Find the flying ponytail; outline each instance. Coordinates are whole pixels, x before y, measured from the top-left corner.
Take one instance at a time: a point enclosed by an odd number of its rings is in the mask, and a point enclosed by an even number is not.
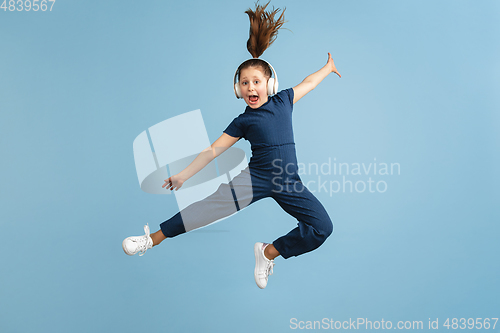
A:
[[[239,66],[235,74],[234,84],[239,80],[240,71],[249,67],[261,67],[266,78],[269,79],[272,75],[272,70],[269,64],[265,61],[257,58],[272,44],[276,38],[279,30],[286,21],[284,19],[284,10],[276,21],[275,16],[280,10],[279,8],[268,12],[265,11],[266,7],[269,5],[270,1],[263,6],[258,5],[258,1],[257,1],[255,11],[249,9],[244,13],[248,14],[250,21],[250,27],[249,38],[247,42],[247,48],[254,59],[248,59]]]
[[[284,17],[285,7],[278,19],[275,19],[275,15],[279,13],[280,9],[274,9],[269,12],[264,11],[269,4],[270,1],[263,6],[258,5],[257,1],[255,11],[248,9],[245,13],[249,15],[250,25],[249,38],[247,42],[247,48],[253,58],[259,58],[268,47],[273,43],[277,36],[279,30],[285,22]]]

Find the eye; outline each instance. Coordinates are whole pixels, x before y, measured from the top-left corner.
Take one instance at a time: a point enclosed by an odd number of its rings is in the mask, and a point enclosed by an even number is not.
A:
[[[244,81],[240,83],[243,85],[246,85],[247,83],[248,82]]]
[[[259,82],[261,81],[258,80],[254,81],[254,84],[259,84]]]

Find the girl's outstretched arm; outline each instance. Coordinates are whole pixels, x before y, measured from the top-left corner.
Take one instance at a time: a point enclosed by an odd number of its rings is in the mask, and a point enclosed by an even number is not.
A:
[[[237,142],[239,138],[230,136],[224,132],[211,146],[205,149],[183,170],[177,174],[172,176],[165,180],[165,182],[162,186],[163,188],[173,190],[173,189],[178,190],[183,184],[186,181],[203,168],[215,158]]]
[[[297,86],[293,87],[294,93],[294,98],[293,103],[295,103],[312,90],[327,76],[332,72],[336,73],[340,78],[341,76],[335,66],[332,58],[330,53],[328,53],[328,60],[326,65],[316,72],[308,76]]]

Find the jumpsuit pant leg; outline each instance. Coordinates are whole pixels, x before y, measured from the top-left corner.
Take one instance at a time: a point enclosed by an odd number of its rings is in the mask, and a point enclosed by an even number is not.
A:
[[[181,234],[210,224],[233,214],[252,203],[265,197],[268,192],[265,183],[256,181],[251,175],[248,167],[227,184],[221,184],[215,192],[204,199],[191,204],[160,225],[162,232],[166,237],[171,238]]]
[[[319,201],[299,180],[292,183],[284,184],[273,190],[272,197],[284,210],[298,220],[298,226],[285,235],[275,240],[273,244],[283,258],[287,258],[300,255],[318,248],[329,236],[333,231],[333,225],[324,207]]]

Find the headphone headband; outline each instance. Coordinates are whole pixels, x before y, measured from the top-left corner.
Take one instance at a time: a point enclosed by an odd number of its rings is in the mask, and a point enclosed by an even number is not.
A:
[[[269,86],[268,87],[268,95],[275,94],[277,93],[278,87],[278,79],[277,74],[272,65],[264,59],[252,58],[245,61],[256,59],[263,61],[270,67],[274,76],[274,79],[270,78],[268,81],[268,85],[270,84],[272,85],[272,91]],[[237,88],[237,83],[236,79],[239,73],[237,68],[234,76],[233,83],[235,94],[237,98],[241,98],[240,90],[238,86]]]

